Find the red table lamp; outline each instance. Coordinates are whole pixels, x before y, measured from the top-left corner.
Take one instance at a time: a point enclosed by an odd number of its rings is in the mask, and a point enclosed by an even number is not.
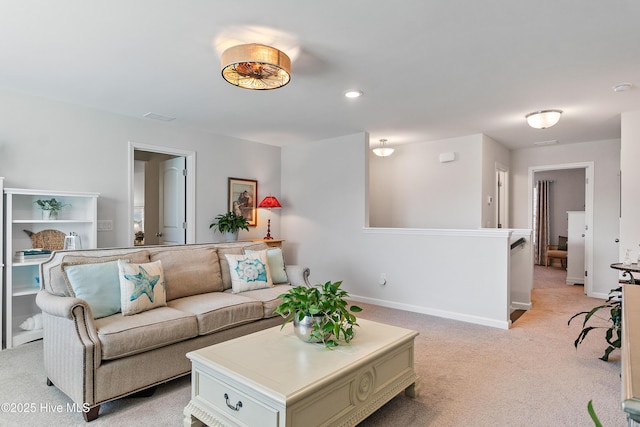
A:
[[[269,195],[262,200],[258,206],[258,208],[265,208],[269,209],[269,216],[268,223],[267,234],[264,238],[265,240],[274,239],[270,234],[270,223],[271,209],[276,208],[280,208],[282,207],[276,197]]]

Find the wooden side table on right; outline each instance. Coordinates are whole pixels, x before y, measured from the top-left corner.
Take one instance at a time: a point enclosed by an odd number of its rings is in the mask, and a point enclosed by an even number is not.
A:
[[[267,244],[267,246],[277,248],[282,248],[282,243],[286,240],[280,239],[252,239],[253,242],[263,242]]]

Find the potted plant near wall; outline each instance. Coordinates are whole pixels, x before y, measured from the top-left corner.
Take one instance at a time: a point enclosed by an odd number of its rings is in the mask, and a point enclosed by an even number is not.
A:
[[[70,206],[69,204],[65,204],[59,201],[54,198],[47,200],[40,199],[35,201],[34,204],[37,204],[42,210],[43,220],[53,220],[57,219],[58,212],[65,206]]]
[[[304,341],[317,343],[322,342],[328,349],[337,346],[340,341],[349,342],[354,338],[355,334],[353,327],[358,326],[356,317],[353,313],[362,312],[361,308],[355,305],[350,306],[346,300],[348,293],[340,288],[342,281],[334,282],[328,281],[324,285],[318,284],[312,287],[302,286],[293,287],[290,291],[279,296],[283,301],[274,311],[284,317],[283,328],[288,322],[293,322],[296,335]]]
[[[615,288],[617,289],[612,289],[607,300],[604,304],[595,307],[589,311],[580,312],[574,315],[569,319],[568,324],[577,317],[584,315],[584,319],[582,325],[582,329],[574,343],[575,349],[587,337],[588,333],[595,329],[606,329],[605,340],[608,345],[603,354],[599,359],[604,361],[608,361],[609,355],[616,349],[621,349],[622,323],[622,287]],[[602,322],[596,324],[588,324],[591,320],[598,319]],[[601,312],[606,312],[605,317],[600,316]]]
[[[249,222],[245,217],[234,212],[229,212],[217,215],[209,227],[210,229],[217,230],[225,234],[225,240],[228,242],[232,242],[237,240],[239,231],[241,229],[248,231]]]

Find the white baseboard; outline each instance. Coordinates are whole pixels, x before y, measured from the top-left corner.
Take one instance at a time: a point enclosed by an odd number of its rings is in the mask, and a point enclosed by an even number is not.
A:
[[[572,285],[577,284],[584,285],[584,277],[569,277],[567,276],[566,280],[566,284],[568,285]]]
[[[430,315],[438,317],[461,321],[486,326],[502,329],[509,329],[511,322],[508,318],[504,321],[460,313],[407,304],[354,295],[350,295],[350,299],[360,302],[391,308]]]
[[[528,303],[512,302],[511,305],[511,310],[530,310],[532,307],[532,303]]]

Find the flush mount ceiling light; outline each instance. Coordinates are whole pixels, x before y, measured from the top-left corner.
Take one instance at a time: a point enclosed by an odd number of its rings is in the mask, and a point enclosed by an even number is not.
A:
[[[258,44],[245,44],[230,47],[222,53],[222,77],[231,84],[243,88],[255,90],[267,90],[279,88],[289,83],[290,79],[291,60],[284,52],[269,46]]]
[[[395,150],[392,148],[386,146],[387,139],[380,139],[380,145],[372,150],[375,155],[382,157],[386,157],[392,155]]]
[[[539,129],[545,129],[553,126],[558,123],[563,110],[554,110],[543,110],[534,112],[529,114],[525,116],[529,125],[534,128]]]

